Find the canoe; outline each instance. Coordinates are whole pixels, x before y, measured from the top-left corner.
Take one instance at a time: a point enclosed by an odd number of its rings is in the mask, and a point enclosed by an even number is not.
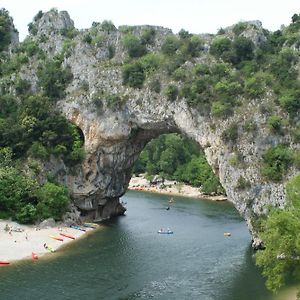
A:
[[[87,230],[74,225],[71,225],[70,228],[76,229],[82,231],[86,232],[85,231]]]
[[[34,260],[38,259],[38,255],[34,252],[32,252],[32,259],[36,259]]]
[[[158,230],[158,233],[161,234],[173,234],[173,231],[169,230]]]
[[[60,233],[60,235],[71,239],[75,239],[75,237],[71,235],[65,234],[67,233]]]
[[[58,236],[49,235],[50,238],[63,242],[63,238],[62,238]]]
[[[6,261],[0,261],[1,266],[2,265],[6,265],[11,263],[7,261]]]

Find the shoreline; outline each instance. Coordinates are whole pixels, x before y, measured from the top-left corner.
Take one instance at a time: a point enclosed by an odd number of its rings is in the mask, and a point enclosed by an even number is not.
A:
[[[0,262],[8,262],[12,265],[22,260],[33,260],[32,253],[36,254],[38,259],[49,258],[53,253],[44,247],[44,244],[53,248],[55,255],[59,252],[58,250],[81,238],[95,230],[96,229],[84,227],[85,232],[69,227],[64,224],[58,223],[53,226],[47,226],[40,228],[34,225],[21,225],[13,221],[0,219]],[[227,197],[220,195],[208,195],[204,194],[197,188],[174,181],[165,180],[163,185],[161,182],[151,183],[143,176],[141,175],[136,177],[132,177],[128,187],[129,190],[141,191],[161,194],[173,196],[181,196],[216,201],[226,201]],[[60,235],[61,232],[75,237],[75,239],[71,239]],[[64,241],[58,241],[48,236],[50,235],[62,238]],[[13,230],[7,230],[7,226]],[[97,229],[101,228],[101,224]]]
[[[33,225],[21,225],[13,221],[0,219],[0,261],[8,262],[12,265],[21,260],[34,260],[31,253],[35,253],[39,259],[45,258],[57,253],[59,249],[77,240],[97,229],[83,227],[86,231],[82,231],[68,227],[62,224],[61,226],[57,224],[53,227],[48,226],[48,227],[39,229]],[[71,239],[60,235],[60,233],[64,233],[72,236],[76,239]],[[50,235],[62,238],[64,241],[59,241],[48,236]],[[45,244],[53,248],[54,252],[51,252],[43,246]],[[13,229],[10,231],[5,231],[6,224]]]
[[[223,195],[208,195],[201,192],[199,188],[195,187],[185,184],[174,181],[168,180],[164,180],[164,183],[161,182],[153,183],[146,179],[144,175],[141,174],[140,176],[136,176],[132,177],[129,183],[128,190],[140,191],[147,192],[156,193],[173,196],[181,196],[195,198],[204,200],[219,201],[228,201],[227,197]]]

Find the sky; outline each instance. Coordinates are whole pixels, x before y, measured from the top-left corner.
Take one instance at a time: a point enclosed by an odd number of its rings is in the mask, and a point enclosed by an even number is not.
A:
[[[40,0],[0,0],[0,8],[6,8],[14,20],[14,24],[20,34],[20,40],[23,40],[28,33],[27,26],[40,9],[45,12],[53,8],[60,10],[67,10],[75,23],[75,27],[79,29],[91,27],[93,21],[98,22],[105,20],[111,20],[116,26],[125,25],[142,25],[146,24],[163,26],[172,29],[175,34],[182,28],[192,33],[216,33],[218,29],[226,27],[241,21],[258,20],[262,21],[263,27],[271,31],[279,30],[282,24],[288,25],[294,13],[300,13],[300,0],[239,0]]]

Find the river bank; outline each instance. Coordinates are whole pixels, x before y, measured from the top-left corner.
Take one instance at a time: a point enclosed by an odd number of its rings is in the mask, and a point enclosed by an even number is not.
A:
[[[23,259],[32,259],[32,251],[39,257],[53,254],[46,247],[50,247],[55,251],[61,247],[72,242],[93,230],[92,228],[86,228],[86,231],[82,231],[68,227],[56,225],[52,227],[48,226],[41,228],[31,225],[21,225],[13,221],[3,220],[0,219],[0,261],[7,261],[11,263]],[[76,239],[71,239],[60,235],[61,233],[73,236]],[[50,235],[62,238],[62,241],[51,238]]]
[[[175,181],[168,180],[164,180],[164,182],[157,180],[151,182],[147,180],[145,176],[141,174],[141,175],[132,177],[129,183],[128,189],[133,190],[149,192],[178,196],[193,197],[191,198],[206,199],[216,201],[226,201],[227,197],[223,195],[209,195],[202,193],[198,187],[194,187]]]

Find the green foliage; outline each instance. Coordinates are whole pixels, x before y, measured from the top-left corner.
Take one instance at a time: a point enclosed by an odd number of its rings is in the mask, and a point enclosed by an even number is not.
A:
[[[266,285],[271,291],[276,292],[285,284],[288,274],[292,274],[294,277],[299,278],[299,259],[295,259],[300,256],[300,242],[298,233],[300,229],[299,215],[299,211],[294,209],[285,210],[274,209],[269,214],[262,233],[261,236],[264,242],[265,250],[261,251],[256,254],[256,264],[262,268],[262,274],[267,278]]]
[[[235,143],[237,141],[238,135],[238,126],[235,122],[228,127],[228,128],[224,130],[221,136],[224,141],[228,143],[231,142],[231,143]]]
[[[220,117],[224,118],[227,117],[232,114],[233,110],[231,105],[229,104],[231,103],[224,103],[220,101],[217,101],[212,103],[211,111],[212,115],[216,117]]]
[[[130,64],[125,64],[122,69],[123,83],[124,84],[134,88],[141,88],[143,85],[145,78],[144,70],[142,64],[139,62],[135,62]]]
[[[183,29],[181,29],[178,33],[179,38],[182,40],[190,38],[192,35],[193,34],[191,34],[187,31]]]
[[[273,181],[277,182],[281,181],[283,176],[287,171],[289,167],[292,163],[292,154],[290,150],[284,145],[283,144],[279,144],[279,145],[270,148],[263,154],[262,159],[263,157],[263,162],[261,170],[262,175],[267,179]]]
[[[281,134],[282,132],[282,124],[283,126],[282,118],[278,116],[270,116],[268,119],[267,123],[270,130],[274,133]]]
[[[44,14],[41,9],[35,16],[33,20],[35,21],[33,22],[36,22],[41,19]]]
[[[216,38],[212,43],[210,49],[210,53],[214,56],[220,58],[226,62],[229,62],[235,65],[237,65],[241,62],[246,60],[250,60],[254,58],[254,46],[253,42],[246,38],[242,36],[235,37],[235,38],[232,42],[229,38],[221,36]]]
[[[6,9],[2,8],[1,10],[0,8],[0,51],[6,50],[8,46],[10,43],[11,36],[10,35],[10,28],[12,24],[11,23],[8,11]]]
[[[140,57],[146,54],[147,50],[145,46],[138,37],[137,37],[132,34],[128,34],[124,36],[123,40],[123,44],[127,51],[129,56],[132,58],[135,58]]]
[[[173,102],[174,101],[175,101],[178,95],[178,90],[177,86],[173,85],[168,85],[165,91],[165,93],[167,97],[168,100]]]
[[[139,61],[141,64],[143,69],[147,75],[149,75],[153,73],[159,68],[162,63],[162,58],[159,54],[153,53],[149,53],[142,57],[141,58]]]
[[[200,53],[203,49],[203,44],[204,46],[203,40],[199,37],[195,35],[193,35],[188,39],[184,39],[180,49],[184,56],[198,57]]]
[[[54,58],[56,59],[46,61],[44,64],[40,64],[37,72],[38,78],[38,84],[43,90],[46,96],[48,96],[50,99],[57,100],[65,96],[64,92],[66,87],[71,81],[73,77],[71,70],[68,66],[64,68],[61,66],[61,62],[59,58]]]
[[[257,126],[254,120],[252,119],[248,119],[250,120],[247,120],[243,126],[243,128],[246,132],[250,133],[248,132],[255,132],[257,130]]]
[[[104,20],[101,24],[100,26],[102,30],[107,32],[109,33],[116,30],[116,28],[112,21],[108,20]]]
[[[108,45],[108,58],[111,59],[115,56],[115,46],[111,45]]]
[[[300,107],[300,103],[299,99],[300,95],[300,89],[294,89],[290,90],[281,90],[281,96],[279,96],[279,103],[281,107],[282,107],[288,112],[292,115],[296,114],[299,111]]]
[[[25,53],[30,57],[31,57],[38,53],[39,49],[39,47],[37,43],[30,38],[26,38],[19,46],[16,51],[19,52]]]
[[[16,168],[12,167],[2,167],[0,170],[0,211],[6,211],[10,216],[14,218],[16,213],[25,204],[29,202],[34,201],[33,196],[35,189],[35,183],[31,180],[20,173]]]
[[[251,187],[251,183],[248,181],[242,176],[241,175],[238,179],[235,189],[239,190],[243,190],[247,189]]]
[[[261,73],[256,73],[256,74],[250,77],[248,77],[245,81],[245,85],[244,90],[246,95],[251,98],[260,98],[263,96],[264,96],[266,89],[266,77]]]
[[[63,215],[67,212],[70,201],[69,193],[66,187],[57,183],[47,182],[36,192],[38,200],[38,204],[36,206],[37,214],[40,219],[46,219],[52,216],[56,220],[61,220]]]
[[[169,56],[174,55],[179,48],[180,44],[179,40],[176,37],[172,36],[168,36],[162,45],[161,48],[162,53]]]
[[[199,151],[198,146],[192,141],[177,134],[169,134],[167,135],[162,135],[148,143],[144,150],[141,153],[139,158],[135,163],[133,171],[135,173],[142,173],[146,172],[151,175],[160,174],[165,178],[178,180],[201,188],[204,193],[217,193],[224,192],[218,180],[214,175],[210,167],[207,162],[203,153]]]
[[[149,84],[149,86],[152,92],[153,91],[157,93],[160,93],[161,89],[161,84],[159,80],[160,79],[156,79],[152,80]]]
[[[234,34],[238,36],[239,35],[247,28],[247,23],[243,22],[240,22],[238,23],[234,26],[232,30]]]
[[[285,284],[288,278],[298,280],[300,275],[299,271],[300,263],[299,259],[300,253],[300,238],[299,234],[300,226],[300,177],[299,173],[286,184],[287,205],[284,210],[280,209],[273,209],[269,212],[267,220],[263,224],[261,235],[266,250],[256,253],[256,264],[262,268],[262,273],[267,279],[266,284],[269,289],[276,292]]]
[[[216,37],[218,38],[214,39],[210,47],[210,54],[211,54],[216,57],[220,57],[221,58],[225,60],[223,61],[228,61],[229,59],[232,48],[232,42],[229,38],[225,37]]]
[[[148,45],[153,45],[155,41],[155,38],[156,32],[154,28],[147,28],[143,30],[141,36],[141,43],[145,45],[150,44]]]
[[[83,42],[88,43],[86,44],[91,44],[92,42],[92,38],[90,34],[88,33],[84,35],[83,38]]]
[[[18,78],[15,84],[16,94],[20,96],[25,96],[29,94],[30,93],[31,85],[29,81],[25,79]]]

